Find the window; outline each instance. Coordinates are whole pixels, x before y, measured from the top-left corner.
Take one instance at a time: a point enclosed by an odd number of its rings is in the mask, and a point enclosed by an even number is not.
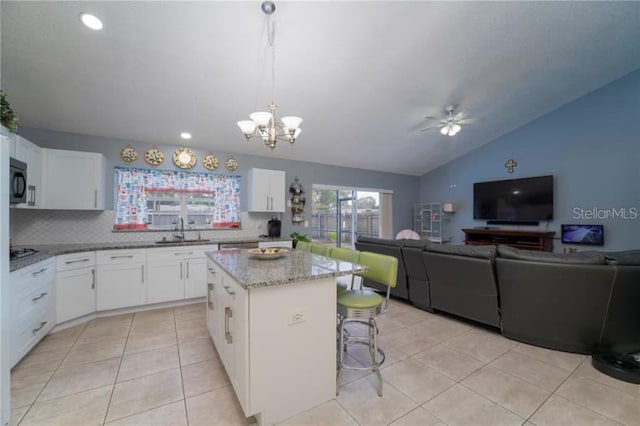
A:
[[[342,187],[330,187],[322,185],[314,185],[312,191],[312,239],[322,243],[339,246],[354,247],[355,235],[375,237],[382,237],[390,234],[391,219],[391,199],[392,193],[388,191],[364,190]]]
[[[241,181],[241,176],[224,175],[204,173],[127,168],[115,167],[115,199],[116,221],[113,229],[173,229],[182,217],[185,224],[199,229],[240,228],[239,194]]]

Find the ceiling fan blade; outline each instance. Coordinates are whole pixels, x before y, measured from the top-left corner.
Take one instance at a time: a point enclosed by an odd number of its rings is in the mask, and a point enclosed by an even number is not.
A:
[[[443,126],[439,125],[433,125],[431,126],[425,127],[419,130],[420,132],[424,132],[429,130],[441,128]]]
[[[464,118],[455,122],[459,123],[457,124],[470,124],[474,123],[478,121],[478,119],[474,118]]]

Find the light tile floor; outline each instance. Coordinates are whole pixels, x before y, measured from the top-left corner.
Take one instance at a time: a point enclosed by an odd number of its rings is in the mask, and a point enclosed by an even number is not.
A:
[[[387,355],[382,373],[384,380],[384,397],[377,397],[374,376],[365,372],[347,371],[343,374],[337,398],[285,421],[286,425],[598,425],[640,425],[640,386],[619,381],[595,371],[586,356],[553,351],[514,342],[494,332],[443,316],[428,313],[393,300],[388,312],[379,319],[380,343]],[[99,319],[47,336],[12,371],[12,425],[234,425],[247,425],[250,421],[244,417],[206,329],[203,304],[191,305]],[[358,364],[368,357],[366,347],[349,349],[348,362]]]

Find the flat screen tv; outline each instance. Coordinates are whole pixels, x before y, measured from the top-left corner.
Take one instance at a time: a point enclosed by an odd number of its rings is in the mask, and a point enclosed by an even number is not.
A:
[[[561,241],[565,244],[575,244],[601,246],[604,245],[604,234],[603,225],[584,225],[562,224],[561,227]]]
[[[545,221],[553,219],[553,175],[507,180],[480,182],[474,184],[474,219],[485,220],[492,222],[528,222]]]

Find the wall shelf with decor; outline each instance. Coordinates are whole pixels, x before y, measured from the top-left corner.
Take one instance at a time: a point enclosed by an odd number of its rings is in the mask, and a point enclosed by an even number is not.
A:
[[[454,211],[452,203],[418,203],[414,205],[414,230],[419,234],[421,238],[437,243],[443,243],[451,241],[451,213]]]

